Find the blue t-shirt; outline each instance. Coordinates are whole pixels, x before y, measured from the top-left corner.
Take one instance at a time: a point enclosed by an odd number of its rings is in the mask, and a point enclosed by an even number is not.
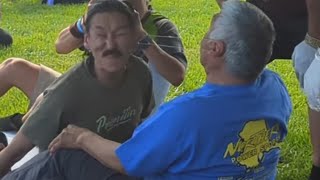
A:
[[[160,107],[157,113],[148,119],[135,130],[133,137],[120,146],[116,151],[117,156],[128,174],[132,176],[143,177],[148,180],[187,180],[242,179],[250,178],[259,179],[275,179],[278,160],[280,154],[279,143],[282,142],[287,133],[287,126],[292,107],[287,90],[278,75],[266,69],[255,82],[247,85],[225,86],[207,83],[201,88],[193,92],[183,95]]]

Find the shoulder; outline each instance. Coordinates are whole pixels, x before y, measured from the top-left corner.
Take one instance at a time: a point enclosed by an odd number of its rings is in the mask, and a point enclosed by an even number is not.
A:
[[[284,84],[280,76],[276,72],[266,69],[264,69],[259,78],[264,82],[277,83],[281,83],[281,85],[285,85]]]
[[[162,19],[158,21],[155,24],[155,25],[158,29],[158,34],[160,35],[167,34],[171,34],[177,36],[179,36],[179,34],[178,30],[176,26],[173,22],[168,19]]]
[[[178,34],[178,31],[176,25],[169,19],[158,12],[156,11],[152,11],[147,21],[146,22],[145,26],[147,26],[146,29],[148,29],[152,30],[152,26],[153,26],[157,29],[158,33],[158,34],[162,34],[169,33]]]
[[[171,100],[160,107],[160,109],[162,109],[165,111],[170,111],[174,109],[174,112],[178,113],[178,114],[182,112],[183,110],[183,114],[191,114],[195,111],[199,111],[197,110],[202,107],[200,106],[208,101],[208,97],[206,93],[202,91],[202,88],[200,88],[195,90],[194,91],[183,94]],[[213,97],[210,94],[210,101],[213,101],[217,100],[217,102],[219,98]]]
[[[68,71],[64,73],[51,84],[45,91],[46,93],[55,95],[63,93],[64,94],[71,94],[75,93],[74,88],[77,88],[77,85],[83,83],[83,76],[85,72],[84,62],[82,62],[78,64],[69,69]],[[82,83],[77,83],[77,82],[81,82]]]
[[[147,64],[142,58],[132,55],[130,58],[130,64],[128,68],[130,68],[131,72],[134,72],[135,75],[138,76],[139,79],[151,79],[151,73]]]

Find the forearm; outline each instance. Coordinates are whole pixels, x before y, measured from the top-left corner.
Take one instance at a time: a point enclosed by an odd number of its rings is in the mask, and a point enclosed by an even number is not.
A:
[[[119,143],[108,140],[101,137],[94,133],[90,132],[86,132],[82,134],[84,135],[80,135],[78,142],[82,150],[86,151],[89,154],[96,159],[105,166],[122,173],[125,174],[125,171],[118,158],[115,153],[115,151],[120,145]]]
[[[320,39],[320,5],[320,1],[318,0],[306,0],[308,12],[308,34],[313,37],[319,39]]]
[[[83,45],[83,38],[78,38],[72,35],[69,29],[69,27],[66,28],[60,32],[58,39],[57,39],[55,44],[56,50],[57,53],[62,54],[67,54],[80,47]]]
[[[144,51],[145,56],[147,57],[149,61],[153,63],[156,67],[159,73],[173,85],[175,86],[179,86],[182,82],[184,80],[185,74],[185,69],[184,65],[175,58],[164,51],[156,44],[154,43]]]
[[[29,152],[34,146],[28,138],[20,131],[19,131],[11,143],[4,149],[0,152],[0,177],[4,176],[16,162],[23,158],[25,154]]]

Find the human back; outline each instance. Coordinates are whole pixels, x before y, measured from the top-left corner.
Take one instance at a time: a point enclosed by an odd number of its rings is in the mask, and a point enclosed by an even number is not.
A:
[[[171,109],[181,114],[179,120],[173,122],[175,127],[183,126],[185,130],[180,134],[171,134],[173,141],[176,141],[181,150],[190,153],[184,154],[179,158],[182,160],[177,162],[167,171],[179,174],[181,179],[187,179],[195,175],[199,179],[239,178],[274,179],[280,151],[279,146],[283,139],[287,133],[287,125],[291,110],[291,105],[288,93],[283,83],[278,75],[266,69],[255,82],[247,85],[239,86],[221,86],[207,83],[200,89],[179,98],[174,101],[169,105],[161,108],[167,109]],[[168,178],[175,175],[167,174]],[[192,164],[184,161],[186,159]],[[184,139],[179,139],[180,135]]]
[[[201,43],[200,54],[201,63],[204,67],[207,76],[205,84],[193,92],[185,94],[161,106],[155,115],[151,117],[135,130],[133,137],[127,141],[116,151],[128,174],[135,176],[144,176],[146,180],[168,180],[183,179],[187,180],[238,179],[246,178],[261,179],[275,179],[278,160],[280,151],[279,146],[287,134],[287,125],[291,111],[291,104],[289,96],[284,84],[276,73],[264,69],[271,55],[273,43],[275,39],[275,31],[271,20],[260,10],[249,3],[230,0],[224,3],[221,13],[214,17],[208,30]],[[143,142],[144,146],[137,157],[130,159],[133,155],[130,149],[135,148],[132,152],[138,152],[135,145]]]

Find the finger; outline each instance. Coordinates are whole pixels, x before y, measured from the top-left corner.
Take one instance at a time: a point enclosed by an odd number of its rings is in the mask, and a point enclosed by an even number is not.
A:
[[[62,134],[61,132],[56,138],[52,140],[48,147],[48,149],[51,149],[52,146],[55,146],[53,145],[60,141]]]
[[[61,141],[56,142],[58,143],[53,144],[49,150],[50,154],[54,154],[56,151],[62,147],[61,145]]]

